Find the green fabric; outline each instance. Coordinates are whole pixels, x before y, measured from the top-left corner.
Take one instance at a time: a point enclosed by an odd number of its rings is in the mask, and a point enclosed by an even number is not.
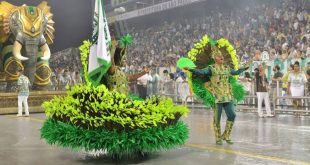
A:
[[[100,83],[103,77],[107,72],[111,65],[111,63],[104,60],[98,59],[97,59],[100,65],[101,66],[89,73],[89,79],[94,86],[96,86],[100,85]]]
[[[235,110],[235,105],[231,102],[227,102],[229,103],[220,103],[216,104],[215,108],[214,109],[214,120],[216,125],[220,125],[221,119],[222,111],[224,108],[227,118],[228,121],[234,121],[236,115]]]
[[[193,61],[187,58],[181,57],[183,58],[180,58],[177,62],[177,67],[182,68],[186,67],[192,69],[192,68],[196,68],[196,66],[193,62]]]
[[[166,127],[154,127],[146,129],[137,129],[133,131],[129,132],[125,132],[109,131],[104,129],[100,129],[92,130],[84,129],[62,122],[57,122],[51,119],[47,119],[44,123],[41,129],[41,138],[45,139],[48,144],[71,148],[71,149],[76,150],[85,149],[86,151],[106,149],[109,155],[118,154],[120,157],[125,156],[132,156],[136,153],[140,151],[147,152],[152,152],[164,149],[169,149],[177,147],[175,146],[183,145],[188,137],[188,129],[185,123],[181,122],[178,122],[174,125]]]

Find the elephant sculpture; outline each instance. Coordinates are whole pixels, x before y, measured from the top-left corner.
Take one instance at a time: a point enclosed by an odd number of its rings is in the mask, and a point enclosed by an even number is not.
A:
[[[45,1],[36,6],[37,7],[24,5],[20,6],[16,6],[4,1],[0,3],[0,45],[2,45],[0,48],[0,75],[5,75],[5,78],[1,77],[7,82],[7,86],[6,90],[9,91],[13,89],[16,85],[16,81],[18,78],[17,72],[18,68],[24,68],[25,74],[29,79],[34,90],[44,90],[48,89],[50,82],[51,70],[48,63],[51,53],[48,44],[53,44],[54,34],[54,22],[52,19],[53,15],[50,11],[50,8]]]

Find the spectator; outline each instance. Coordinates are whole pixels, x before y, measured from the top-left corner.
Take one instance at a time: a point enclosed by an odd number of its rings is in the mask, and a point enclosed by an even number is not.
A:
[[[175,74],[171,73],[169,75],[169,80],[166,80],[163,85],[164,87],[164,89],[163,94],[168,96],[172,96],[172,98],[176,99],[175,95],[177,94],[175,81],[174,79],[174,75]]]
[[[190,91],[189,86],[187,82],[186,77],[183,71],[181,74],[176,81],[176,82],[180,82],[180,84],[179,84],[177,89],[178,91],[178,95],[180,96],[182,103],[182,105],[185,105],[187,97],[190,96]]]
[[[58,88],[59,84],[56,76],[54,74],[51,78],[51,90],[54,91],[58,90]]]
[[[169,81],[170,79],[168,70],[164,70],[163,73],[162,77],[160,79],[160,88],[162,89],[160,89],[163,94],[165,90],[165,83]]]
[[[79,71],[76,71],[73,78],[73,84],[82,84],[83,82],[80,74]]]
[[[280,95],[280,91],[282,96],[282,81],[283,73],[280,72],[280,68],[277,64],[273,69],[274,73],[273,77],[271,78],[272,82],[271,84],[273,97],[280,96]],[[278,91],[279,93],[277,93],[277,87],[280,89]],[[277,81],[279,84],[279,86],[277,86]]]
[[[59,82],[59,89],[62,90],[66,90],[66,86],[71,86],[72,84],[72,78],[71,78],[69,70],[64,70],[64,71],[63,75],[60,75]]]
[[[27,100],[29,95],[29,88],[31,85],[29,79],[24,74],[24,70],[20,68],[17,73],[18,73],[19,77],[17,82],[18,88],[18,112],[17,117],[21,117],[22,115],[22,103],[24,106],[25,112],[25,116],[28,117],[29,117],[28,102]]]
[[[145,99],[147,98],[147,86],[150,81],[152,81],[152,77],[151,77],[148,72],[147,74],[145,74],[137,79],[137,85],[138,91],[140,98]],[[145,71],[145,68],[147,68],[145,65],[143,68]]]
[[[304,90],[307,80],[306,76],[305,75],[301,70],[300,72],[300,66],[298,61],[296,61],[294,65],[294,69],[293,72],[290,73],[288,77],[288,89],[287,93],[294,97],[294,96],[299,97],[304,96]],[[300,108],[301,104],[302,103],[300,98],[295,98],[297,99],[293,99],[293,105],[295,110],[297,110]],[[295,115],[298,117],[300,117],[300,113],[296,112]]]
[[[252,80],[249,72],[245,72],[244,77],[239,79],[241,80],[241,83],[243,85],[246,92],[246,95],[252,95],[254,94],[252,90],[253,88],[252,84]],[[249,101],[250,99],[245,98],[245,103],[248,104],[251,102]]]
[[[267,117],[272,117],[273,115],[271,114],[270,101],[268,91],[268,82],[265,73],[265,66],[263,66],[264,64],[263,65],[259,65],[258,70],[255,75],[256,85],[256,91],[258,102],[258,113],[259,117],[264,117],[262,109],[262,104],[264,100],[265,103],[266,110],[267,114]]]
[[[155,68],[152,72],[152,93],[153,95],[157,95],[159,94],[160,82],[160,78],[158,74],[156,69]]]

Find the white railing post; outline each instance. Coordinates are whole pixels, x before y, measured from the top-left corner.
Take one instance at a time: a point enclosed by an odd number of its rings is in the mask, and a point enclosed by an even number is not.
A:
[[[279,81],[276,81],[276,97],[280,96],[279,92],[280,94],[280,86]],[[277,98],[276,102],[278,106],[280,101],[278,99]],[[273,103],[275,103],[274,101]]]

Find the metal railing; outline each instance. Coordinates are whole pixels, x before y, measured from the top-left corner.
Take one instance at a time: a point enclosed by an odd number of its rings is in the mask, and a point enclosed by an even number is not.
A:
[[[274,114],[283,113],[290,113],[292,114],[298,112],[303,114],[300,115],[309,115],[310,113],[310,96],[297,97],[295,96],[282,96],[280,95],[282,88],[280,88],[280,86],[279,82],[277,82],[276,87],[276,91],[275,97],[271,92],[273,91],[269,91],[269,94],[271,94],[270,101],[271,106],[273,115]],[[238,103],[236,109],[237,111],[248,112],[257,112],[258,107],[257,106],[257,96],[255,95],[246,95],[244,101],[240,103]],[[203,102],[193,96],[187,96],[185,100],[185,105],[189,107],[190,108],[209,108],[211,107],[206,107],[203,103]],[[292,105],[287,104],[287,102],[293,99],[301,99],[303,104],[301,107],[300,105],[298,109],[297,109]],[[173,100],[177,102],[181,96],[177,94],[162,94],[162,96],[177,98]],[[286,104],[283,104],[283,100],[285,100]],[[192,99],[191,103],[187,100]],[[253,91],[250,93],[254,93]]]
[[[276,113],[276,111],[281,112],[300,112],[309,113],[310,111],[310,106],[308,105],[308,101],[310,101],[310,97],[308,96],[299,97],[295,96],[294,97],[290,96],[279,96],[274,98],[273,99],[273,109]],[[304,105],[302,106],[298,106],[301,108],[307,108],[305,109],[294,109],[294,106],[288,105],[283,105],[275,104],[276,100],[280,100],[281,99],[301,99]],[[285,107],[293,107],[293,109],[290,109],[276,108],[280,106]]]

